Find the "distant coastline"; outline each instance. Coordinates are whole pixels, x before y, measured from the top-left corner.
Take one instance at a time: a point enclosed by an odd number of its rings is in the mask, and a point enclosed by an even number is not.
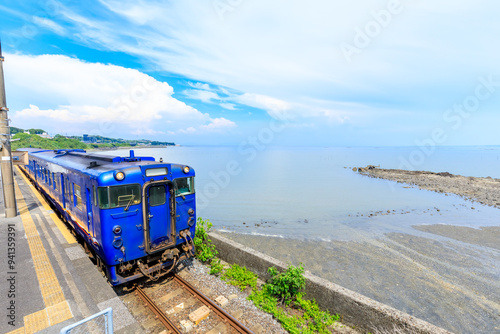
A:
[[[109,148],[109,147],[96,148],[92,148],[86,149],[86,151],[91,152],[114,151],[117,150],[128,150],[126,149],[134,150],[139,149],[156,148],[160,148],[177,147],[181,145],[142,145],[140,146],[121,146],[113,147]]]

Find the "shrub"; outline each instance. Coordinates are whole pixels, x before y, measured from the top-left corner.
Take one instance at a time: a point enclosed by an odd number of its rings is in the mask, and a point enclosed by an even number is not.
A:
[[[208,233],[212,227],[212,223],[208,220],[203,220],[200,216],[197,221],[196,230],[194,239],[193,239],[196,251],[196,255],[199,260],[203,262],[206,262],[215,258],[219,254],[215,247],[212,243],[210,239],[208,239]]]
[[[301,289],[305,288],[305,277],[303,276],[304,270],[303,265],[301,264],[297,267],[293,266],[289,266],[284,272],[280,273],[273,267],[269,268],[268,272],[272,277],[269,282],[270,288],[271,293],[279,298],[281,302],[287,305],[292,301],[296,299],[297,295]]]

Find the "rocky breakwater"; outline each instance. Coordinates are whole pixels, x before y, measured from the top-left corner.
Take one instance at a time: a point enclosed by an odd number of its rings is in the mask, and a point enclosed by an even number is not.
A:
[[[471,177],[451,174],[447,172],[441,172],[437,173],[426,171],[412,171],[396,169],[385,169],[370,165],[366,167],[355,167],[353,170],[370,177],[389,180],[416,186],[422,189],[443,193],[452,193],[461,196],[466,199],[484,204],[490,206],[500,208],[500,179],[496,179],[489,177]]]

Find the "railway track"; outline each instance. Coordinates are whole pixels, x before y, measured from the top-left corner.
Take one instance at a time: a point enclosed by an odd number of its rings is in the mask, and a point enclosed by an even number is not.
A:
[[[135,302],[136,315],[147,332],[154,333],[164,330],[168,333],[209,333],[213,334],[222,333],[254,333],[239,321],[177,274],[164,278],[160,284],[156,283],[152,284],[147,283],[141,288],[138,284],[133,292],[126,297],[140,299],[140,303]],[[146,305],[148,312],[143,311]]]

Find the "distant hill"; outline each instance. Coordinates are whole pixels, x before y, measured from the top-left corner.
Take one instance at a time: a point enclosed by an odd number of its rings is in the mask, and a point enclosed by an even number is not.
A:
[[[18,128],[14,127],[10,127],[10,130],[11,134],[24,133],[25,130],[23,129]],[[31,133],[29,134],[43,134],[45,131],[41,129],[29,129],[27,130]]]
[[[11,146],[12,150],[15,150],[19,148],[32,147],[44,149],[63,149],[67,148],[78,149],[99,149],[114,148],[130,146],[170,146],[176,144],[172,142],[166,142],[152,141],[143,139],[137,140],[131,140],[117,139],[99,136],[87,136],[88,139],[91,139],[91,142],[83,142],[83,136],[71,136],[67,137],[59,135],[54,136],[54,138],[44,138],[38,135],[47,132],[41,129],[29,129],[30,134],[24,133],[24,129],[13,127],[11,127],[11,133],[16,141],[12,141]]]
[[[19,148],[32,147],[44,149],[53,149],[74,148],[87,149],[91,148],[86,144],[74,139],[69,139],[60,135],[56,135],[53,139],[43,138],[38,135],[34,134],[26,134],[22,132],[17,132],[13,137],[13,139],[19,139],[18,141],[14,141],[10,144],[13,151]]]

